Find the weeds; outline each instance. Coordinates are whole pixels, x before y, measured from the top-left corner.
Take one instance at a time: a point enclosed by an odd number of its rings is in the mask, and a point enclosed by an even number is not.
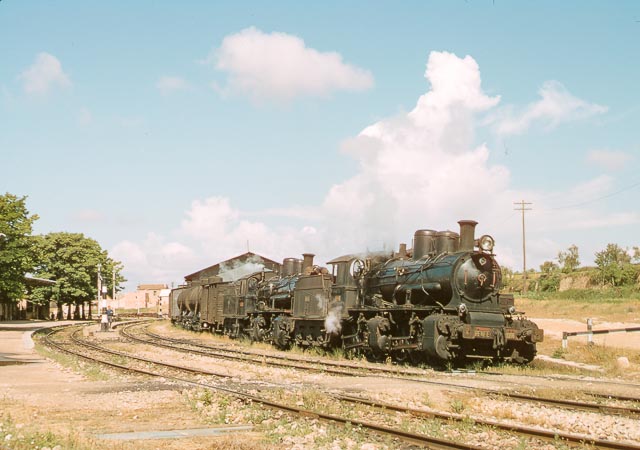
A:
[[[467,406],[465,402],[463,400],[459,399],[453,399],[450,403],[450,407],[451,411],[457,414],[462,414],[465,410]]]
[[[13,450],[24,450],[39,449],[46,447],[53,449],[78,450],[86,448],[86,444],[81,443],[78,437],[74,434],[70,434],[65,437],[61,437],[49,431],[39,431],[23,424],[15,423],[9,414],[0,417],[0,448],[5,448]]]

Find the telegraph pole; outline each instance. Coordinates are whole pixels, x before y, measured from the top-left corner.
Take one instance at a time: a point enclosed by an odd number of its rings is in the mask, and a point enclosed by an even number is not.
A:
[[[101,274],[102,265],[98,262],[97,269],[97,307],[98,309],[97,313],[101,312],[100,311],[100,301],[102,280],[101,279],[102,275]],[[93,319],[92,318],[91,307],[91,303],[93,302],[89,302],[89,320]]]
[[[532,203],[523,201],[519,202],[514,202],[514,205],[520,206],[514,209],[522,212],[522,237],[523,259],[523,293],[527,294],[527,282],[526,259],[525,231],[525,211],[529,211],[533,208],[527,208],[526,205],[532,205]]]
[[[116,282],[115,271],[115,263],[112,269],[112,304],[115,305],[116,297],[116,285],[115,280]]]

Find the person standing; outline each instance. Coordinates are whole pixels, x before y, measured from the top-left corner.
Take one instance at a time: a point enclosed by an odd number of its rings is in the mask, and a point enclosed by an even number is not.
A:
[[[108,306],[107,312],[108,322],[108,328],[111,329],[113,318],[113,309],[110,307],[112,306]]]

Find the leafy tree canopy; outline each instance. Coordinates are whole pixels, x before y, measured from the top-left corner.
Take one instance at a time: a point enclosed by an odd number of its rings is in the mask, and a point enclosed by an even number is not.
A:
[[[569,247],[566,252],[559,252],[558,257],[558,261],[563,272],[568,273],[575,271],[580,265],[578,247],[574,244]]]
[[[546,261],[541,265],[540,266],[540,271],[544,274],[549,274],[554,272],[558,270],[559,266],[555,263],[552,261]]]
[[[18,197],[9,193],[0,196],[0,302],[17,301],[23,297],[25,290],[25,284],[24,277],[27,272],[31,272],[34,266],[32,250],[33,239],[31,235],[33,223],[39,218],[36,214],[30,215],[26,207],[26,197]]]
[[[603,283],[609,283],[613,286],[619,286],[633,283],[637,277],[637,270],[631,263],[631,257],[626,249],[622,248],[616,244],[609,243],[605,250],[595,253],[595,262],[599,270],[600,276]]]
[[[112,289],[112,272],[116,274],[116,289],[125,279],[121,276],[122,264],[109,258],[107,254],[94,239],[88,238],[80,233],[58,232],[36,237],[37,258],[38,262],[35,273],[40,277],[56,280],[56,285],[40,287],[33,290],[32,299],[40,302],[53,301],[66,304],[76,304],[97,299],[97,289],[98,269],[100,265],[104,284],[108,287],[110,293]]]

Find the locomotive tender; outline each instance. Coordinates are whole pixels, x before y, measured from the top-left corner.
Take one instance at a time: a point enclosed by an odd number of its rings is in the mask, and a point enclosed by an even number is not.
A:
[[[170,314],[173,322],[194,330],[209,330],[236,338],[246,336],[255,341],[267,341],[284,350],[292,345],[328,348],[343,347],[348,353],[363,354],[374,361],[391,357],[398,361],[426,361],[433,364],[462,363],[470,357],[528,363],[536,356],[536,343],[543,341],[543,330],[515,309],[513,295],[501,294],[501,270],[493,254],[494,240],[489,234],[474,239],[476,221],[461,220],[459,234],[449,231],[419,230],[415,232],[412,253],[408,253],[404,244],[389,258],[389,254],[347,255],[331,260],[332,272],[313,264],[313,254],[303,254],[304,259],[285,258],[281,274],[268,271],[253,273],[232,282],[225,281],[220,277],[210,277],[173,290],[170,299]]]

